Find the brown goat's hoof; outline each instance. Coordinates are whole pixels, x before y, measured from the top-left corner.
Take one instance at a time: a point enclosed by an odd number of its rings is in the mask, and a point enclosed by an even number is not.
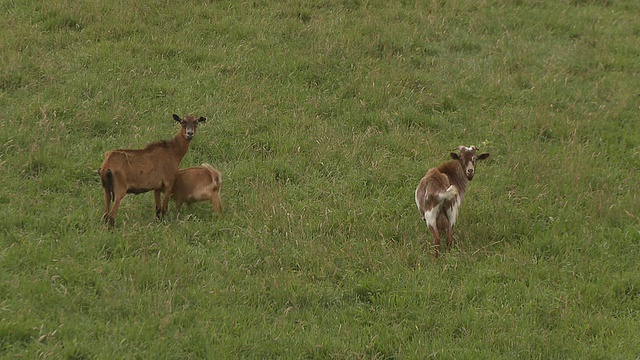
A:
[[[104,214],[102,217],[103,221],[111,228],[113,228],[115,223],[115,219],[111,217],[107,214]]]

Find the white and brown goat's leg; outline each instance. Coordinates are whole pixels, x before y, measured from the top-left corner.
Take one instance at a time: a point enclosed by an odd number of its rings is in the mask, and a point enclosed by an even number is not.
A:
[[[445,213],[441,213],[438,218],[436,224],[440,232],[446,232],[446,245],[448,249],[451,246],[452,240],[451,236],[452,234],[450,223]]]
[[[425,221],[433,237],[434,245],[434,254],[436,258],[439,256],[440,240],[440,235],[437,224],[439,214],[441,206],[441,203],[432,208],[425,211],[424,216]]]
[[[447,237],[446,244],[449,249],[452,245],[453,230],[454,228],[452,225],[450,228],[449,226],[447,233]]]
[[[434,245],[434,255],[437,259],[439,256],[439,250],[441,241],[440,240],[440,235],[438,230],[436,226],[434,225],[428,225],[428,227],[433,237]]]
[[[461,198],[456,188],[452,186],[449,188],[452,189],[456,196],[452,200],[451,207],[447,209],[446,214],[446,223],[444,227],[441,228],[447,228],[447,246],[451,248],[453,234],[458,212],[459,207],[461,202]]]

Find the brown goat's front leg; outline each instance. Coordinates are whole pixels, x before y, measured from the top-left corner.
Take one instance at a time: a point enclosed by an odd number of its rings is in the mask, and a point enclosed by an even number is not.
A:
[[[435,258],[438,258],[439,254],[440,240],[440,235],[436,226],[428,225],[429,229],[434,239],[434,254]]]
[[[166,214],[168,210],[168,206],[169,200],[172,194],[173,183],[171,186],[166,188],[165,191],[164,201],[162,205],[162,211],[161,215],[163,219]]]
[[[162,211],[161,204],[161,190],[154,190],[154,195],[156,214],[156,218],[160,218],[161,216]]]

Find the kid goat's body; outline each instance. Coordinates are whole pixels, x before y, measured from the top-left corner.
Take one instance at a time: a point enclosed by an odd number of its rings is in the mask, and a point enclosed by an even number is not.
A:
[[[212,201],[212,211],[219,213],[222,211],[222,207],[220,197],[220,189],[222,184],[221,173],[208,164],[202,164],[201,166],[193,167],[180,170],[174,184],[172,195],[176,205],[176,212],[179,212],[181,207],[184,203],[188,204],[200,201]]]

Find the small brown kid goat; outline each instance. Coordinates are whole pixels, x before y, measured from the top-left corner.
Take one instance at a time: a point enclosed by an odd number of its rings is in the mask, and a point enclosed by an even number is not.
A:
[[[220,198],[220,190],[222,183],[220,172],[210,165],[205,163],[200,166],[183,169],[180,170],[174,184],[172,195],[176,205],[176,212],[178,214],[183,203],[189,204],[194,202],[212,200],[212,211],[220,213],[222,209]]]
[[[458,146],[460,154],[453,152],[449,153],[452,159],[435,168],[430,169],[421,180],[415,192],[415,201],[422,218],[426,223],[434,239],[434,252],[436,259],[439,255],[440,235],[443,231],[447,232],[446,246],[451,247],[453,231],[459,207],[464,197],[467,186],[475,174],[475,167],[477,160],[483,160],[489,157],[489,153],[476,155],[477,147]]]
[[[181,119],[178,115],[174,114],[172,119],[181,124],[181,129],[172,140],[155,142],[148,145],[143,149],[129,150],[118,149],[107,152],[103,163],[98,172],[101,178],[104,190],[105,210],[103,217],[110,226],[114,225],[116,215],[121,201],[125,195],[129,193],[138,194],[154,190],[156,216],[163,219],[167,211],[169,199],[178,173],[179,165],[188,150],[189,145],[195,134],[197,125],[205,121],[205,117],[196,118],[192,116],[186,116]],[[161,192],[165,192],[164,201],[161,205]],[[115,203],[110,210],[111,202]]]

